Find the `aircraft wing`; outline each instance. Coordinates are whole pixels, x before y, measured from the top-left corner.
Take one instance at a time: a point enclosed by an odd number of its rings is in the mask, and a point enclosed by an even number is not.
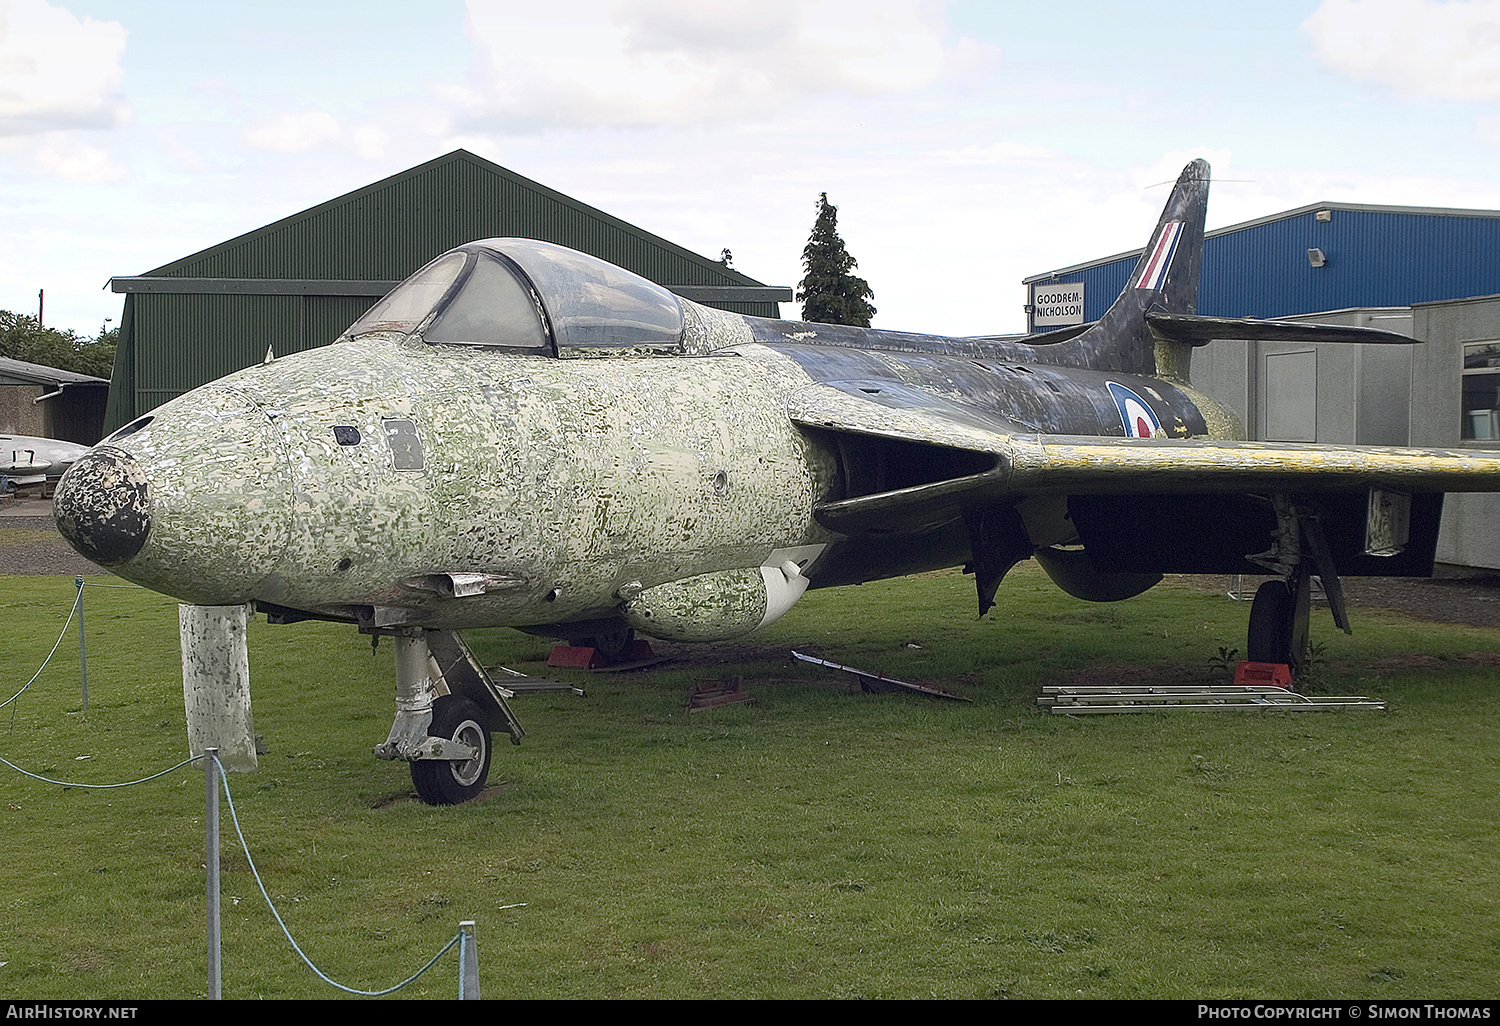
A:
[[[827,382],[798,389],[788,404],[793,421],[804,426],[899,445],[903,461],[921,460],[922,450],[958,449],[990,458],[967,464],[973,472],[957,476],[928,475],[932,480],[821,504],[817,518],[827,528],[846,534],[895,533],[956,519],[973,502],[1046,495],[1253,494],[1361,491],[1374,486],[1405,492],[1500,491],[1500,450],[1410,448],[1275,442],[1051,435],[1024,432],[996,417],[919,389],[882,382]],[[953,463],[934,461],[935,469]]]

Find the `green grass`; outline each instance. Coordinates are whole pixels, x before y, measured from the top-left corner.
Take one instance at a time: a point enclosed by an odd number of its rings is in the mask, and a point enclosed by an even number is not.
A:
[[[337,980],[369,989],[400,980],[446,941],[462,919],[476,918],[486,997],[1263,997],[1424,998],[1493,996],[1500,981],[1500,765],[1495,740],[1500,693],[1479,654],[1496,652],[1500,632],[1426,624],[1356,609],[1354,638],[1338,635],[1318,612],[1325,690],[1385,697],[1388,712],[1045,717],[1033,704],[1041,686],[1091,666],[1204,672],[1220,646],[1241,646],[1247,607],[1170,584],[1129,602],[1097,607],[1063,597],[1025,567],[1004,583],[996,610],[976,621],[971,579],[950,573],[809,594],[788,616],[744,645],[635,675],[581,675],[589,697],[549,694],[516,700],[527,742],[497,747],[490,796],[460,808],[428,808],[410,801],[406,767],[369,756],[388,731],[394,698],[391,650],[338,625],[251,628],[255,724],[270,746],[259,773],[230,779],[258,865],[304,950]],[[204,994],[202,775],[187,771],[128,790],[90,791],[39,784],[0,768],[0,995],[31,998],[180,998]],[[76,632],[14,711],[0,709],[0,754],[33,770],[91,783],[131,779],[185,757],[174,603],[145,591],[87,589],[90,707],[80,710]],[[285,946],[235,845],[224,814],[224,996],[333,997]],[[71,578],[0,578],[0,664],[18,689],[55,641],[74,593]],[[964,693],[973,705],[849,691],[843,675],[791,661],[790,648]],[[683,701],[695,678],[741,673],[760,704],[686,714]],[[548,642],[499,629],[469,636],[485,658],[540,673]],[[406,995],[452,997],[457,977],[452,954]]]

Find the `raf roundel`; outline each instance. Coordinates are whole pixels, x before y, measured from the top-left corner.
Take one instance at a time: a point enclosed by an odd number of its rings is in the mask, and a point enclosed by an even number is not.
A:
[[[1137,393],[1123,385],[1110,381],[1107,386],[1119,412],[1126,437],[1135,438],[1146,438],[1157,437],[1163,433],[1159,420],[1146,403]]]

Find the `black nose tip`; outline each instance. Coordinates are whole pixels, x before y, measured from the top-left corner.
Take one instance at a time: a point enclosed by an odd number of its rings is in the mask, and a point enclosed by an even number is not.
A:
[[[150,532],[151,522],[147,484],[137,464],[128,455],[108,449],[95,449],[77,460],[60,482],[54,497],[54,515],[59,531],[80,554],[103,567],[124,564],[140,552]]]

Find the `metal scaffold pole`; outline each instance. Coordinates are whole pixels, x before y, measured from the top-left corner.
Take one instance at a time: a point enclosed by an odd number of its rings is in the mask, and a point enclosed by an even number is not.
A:
[[[220,925],[220,887],[218,789],[219,781],[217,748],[204,748],[205,764],[205,817],[207,885],[207,961],[208,997],[212,1000],[221,1000]]]
[[[480,1000],[480,994],[477,960],[476,929],[475,920],[460,922],[460,965],[459,1000]]]

